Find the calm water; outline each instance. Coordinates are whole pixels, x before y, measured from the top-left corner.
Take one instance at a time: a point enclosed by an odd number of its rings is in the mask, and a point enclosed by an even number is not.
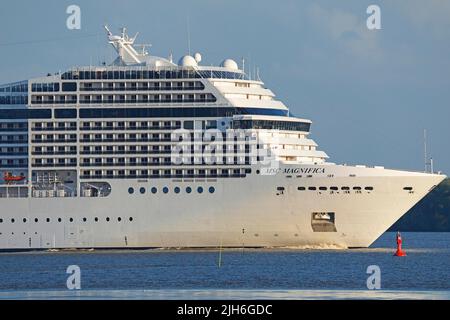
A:
[[[170,298],[173,292],[184,292],[188,296],[194,294],[201,295],[202,290],[209,292],[235,291],[235,296],[253,290],[254,294],[264,295],[265,290],[276,290],[271,293],[286,297],[300,289],[312,296],[319,292],[333,296],[333,291],[350,292],[366,290],[367,266],[378,265],[381,270],[381,284],[383,291],[408,292],[435,291],[449,298],[450,288],[450,233],[403,233],[403,240],[408,256],[403,258],[393,257],[395,242],[395,233],[385,233],[370,249],[344,250],[316,250],[284,249],[271,250],[265,249],[255,250],[251,249],[224,251],[220,255],[218,250],[202,251],[174,251],[152,250],[130,251],[56,252],[0,253],[0,298],[14,295],[14,293],[33,292],[44,296],[56,291],[66,292],[67,266],[78,265],[81,269],[81,281],[82,291],[101,296],[101,292],[108,292],[111,297],[120,292],[132,297],[138,291],[141,296],[164,295]],[[217,266],[221,259],[221,267]]]

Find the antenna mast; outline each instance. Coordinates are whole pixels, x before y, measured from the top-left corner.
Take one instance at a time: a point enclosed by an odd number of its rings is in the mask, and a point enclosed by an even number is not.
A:
[[[424,147],[424,171],[427,172],[428,163],[427,148],[427,133],[425,128],[423,131]]]
[[[434,164],[433,159],[431,156],[428,160],[427,147],[427,132],[425,128],[424,130],[424,158],[425,172],[435,173],[434,172]]]
[[[191,51],[190,30],[190,25],[189,16],[187,16],[187,34],[188,40],[187,38],[188,42],[188,55],[191,55]]]

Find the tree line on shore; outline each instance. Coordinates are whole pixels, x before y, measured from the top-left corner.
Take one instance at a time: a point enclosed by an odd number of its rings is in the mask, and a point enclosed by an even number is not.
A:
[[[450,179],[446,179],[437,187],[412,208],[389,229],[389,231],[403,231],[426,232],[450,232]]]

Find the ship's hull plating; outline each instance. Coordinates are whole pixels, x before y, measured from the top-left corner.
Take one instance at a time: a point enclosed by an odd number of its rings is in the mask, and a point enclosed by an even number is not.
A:
[[[275,175],[252,174],[244,178],[175,180],[169,179],[145,180],[111,180],[112,193],[106,198],[1,198],[0,249],[88,248],[197,247],[284,247],[288,246],[343,247],[367,247],[434,187],[443,180],[446,176],[381,169],[326,165],[323,174],[301,175],[283,170],[287,168],[295,170],[302,167],[284,167]],[[335,213],[335,230],[321,231],[313,230],[312,214],[316,212]],[[351,188],[349,192],[341,191],[342,186]],[[331,185],[339,187],[339,191],[330,190]],[[159,190],[155,195],[151,191],[152,186]],[[196,191],[199,186],[203,187],[203,194]],[[193,188],[191,193],[185,192],[187,186]],[[168,187],[169,193],[163,193],[163,187]],[[134,194],[127,192],[130,187],[134,188]],[[308,186],[315,186],[317,190],[308,190]],[[354,190],[355,185],[361,187],[362,191]],[[307,190],[298,190],[298,186],[304,186]],[[413,186],[413,192],[403,189]],[[175,187],[181,188],[179,193],[174,192]],[[145,193],[140,193],[140,187],[145,188]],[[328,190],[318,190],[323,185]],[[364,190],[367,185],[374,190]],[[213,185],[214,193],[208,192]]]

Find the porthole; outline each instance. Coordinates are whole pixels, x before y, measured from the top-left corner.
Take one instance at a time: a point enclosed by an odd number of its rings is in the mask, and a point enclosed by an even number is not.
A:
[[[70,218],[69,221],[72,222],[73,222],[73,218]]]
[[[58,222],[61,222],[63,220],[60,218],[58,218]]]
[[[110,220],[109,216],[108,218],[107,216],[106,221],[109,222]]]
[[[50,222],[50,218],[46,218],[46,222]]]
[[[143,187],[140,188],[140,193],[143,194],[146,192],[146,189]]]
[[[130,222],[134,220],[133,219],[131,216],[129,219]]]
[[[215,191],[215,189],[212,185],[210,188],[209,186],[209,191],[210,193],[214,193]]]
[[[303,187],[298,187],[297,189],[300,191],[303,191],[307,188]]]
[[[98,217],[95,217],[94,220],[96,222],[98,222],[99,218],[98,220]]]
[[[190,187],[186,187],[186,191],[187,193],[191,193],[192,192],[192,188]]]
[[[83,222],[86,222],[87,220],[88,219],[84,217],[83,220]]]
[[[167,194],[169,191],[168,187],[164,187],[163,189],[163,193]]]
[[[37,219],[39,218],[36,218],[34,220],[36,224],[39,220]]]
[[[155,194],[157,193],[157,188],[156,187],[152,187],[151,190],[152,193]]]
[[[25,218],[23,218],[23,222],[26,223],[27,221],[27,219]]]
[[[256,174],[260,174],[260,170],[256,170]]]
[[[0,223],[3,223],[3,219],[0,219]]]
[[[128,193],[131,194],[135,193],[134,192],[134,188],[130,187],[128,189]]]
[[[121,222],[122,219],[120,218],[122,217],[118,217],[118,222]]]
[[[174,190],[174,191],[176,194],[180,193],[180,188],[179,187],[175,187]]]
[[[14,223],[15,221],[14,217],[12,220],[11,218],[11,223]]]
[[[197,188],[197,192],[201,194],[202,192],[203,194],[203,186],[202,188],[201,186]]]
[[[313,191],[316,190],[316,187],[308,187],[308,191],[309,190]]]

